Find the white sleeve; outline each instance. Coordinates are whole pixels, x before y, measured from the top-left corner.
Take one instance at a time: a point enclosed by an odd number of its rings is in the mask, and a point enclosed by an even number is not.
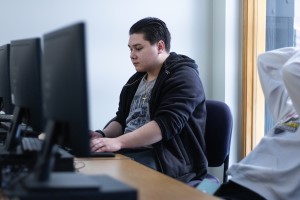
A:
[[[295,48],[291,47],[286,47],[288,48],[284,48],[273,50],[274,51],[269,51],[258,56],[258,69],[260,80],[264,94],[267,105],[269,108],[274,120],[277,121],[285,116],[294,112],[294,108],[291,102],[288,94],[283,82],[282,77],[282,73],[283,67],[288,60],[297,52]]]
[[[298,51],[285,65],[283,71],[283,79],[288,93],[293,103],[295,108],[298,115],[300,115],[300,51]]]

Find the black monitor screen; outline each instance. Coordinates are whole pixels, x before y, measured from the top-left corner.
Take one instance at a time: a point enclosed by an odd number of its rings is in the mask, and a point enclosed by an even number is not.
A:
[[[42,69],[42,80],[43,102],[44,114],[47,121],[46,139],[50,140],[63,146],[70,148],[73,154],[77,156],[87,156],[90,152],[89,137],[88,126],[89,128],[88,120],[87,91],[85,49],[85,44],[84,23],[78,23],[44,35],[44,49]],[[47,133],[52,131],[55,133]],[[53,139],[47,138],[49,136]]]
[[[17,40],[11,41],[10,48],[10,76],[12,97],[12,101],[14,105],[14,118],[12,123],[12,127],[10,131],[6,143],[7,150],[11,150],[16,144],[17,136],[17,132],[18,126],[22,123],[31,128],[35,132],[39,133],[44,130],[44,125],[42,105],[41,78],[41,46],[39,38],[34,38],[30,39]]]
[[[6,45],[0,46],[0,110],[4,112],[6,114],[13,114],[13,105],[11,99],[11,95],[9,69],[9,49],[10,45],[8,44]]]

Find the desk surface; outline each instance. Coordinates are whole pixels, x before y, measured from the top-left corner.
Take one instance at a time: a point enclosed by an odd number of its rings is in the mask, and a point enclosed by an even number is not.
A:
[[[80,172],[87,174],[106,174],[111,176],[138,189],[138,194],[139,200],[180,200],[186,199],[191,200],[215,200],[219,198],[217,198],[201,192],[183,183],[136,162],[124,156],[117,154],[115,158],[83,158],[75,160],[75,168]]]

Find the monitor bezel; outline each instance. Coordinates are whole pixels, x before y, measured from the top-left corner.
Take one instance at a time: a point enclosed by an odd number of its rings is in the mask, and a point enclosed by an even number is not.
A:
[[[11,93],[10,79],[9,64],[9,58],[10,44],[7,44],[0,46],[0,100],[1,108],[0,110],[5,114],[13,114],[14,105],[12,104]]]

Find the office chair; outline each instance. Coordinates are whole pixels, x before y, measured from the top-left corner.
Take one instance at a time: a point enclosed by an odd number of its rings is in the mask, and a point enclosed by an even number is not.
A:
[[[227,177],[226,173],[228,168],[230,148],[231,137],[232,133],[232,129],[233,123],[231,111],[227,104],[223,102],[215,100],[206,100],[207,117],[206,122],[205,133],[205,137],[206,149],[207,153],[208,167],[221,167],[224,163],[223,170],[223,183],[227,182]],[[205,185],[203,187],[207,190],[207,181],[212,183],[214,185],[219,185],[220,181],[217,177],[209,173],[208,173],[205,179],[206,179]],[[188,184],[191,186],[196,187],[202,191],[201,181],[197,180],[193,180]]]
[[[227,182],[227,177],[226,173],[228,168],[230,148],[231,139],[233,122],[232,117],[231,111],[227,104],[223,102],[215,100],[206,100],[207,115],[205,137],[208,165],[210,167],[219,167],[223,165],[223,183]],[[208,173],[207,178],[210,179],[214,179],[220,181],[214,176]]]

